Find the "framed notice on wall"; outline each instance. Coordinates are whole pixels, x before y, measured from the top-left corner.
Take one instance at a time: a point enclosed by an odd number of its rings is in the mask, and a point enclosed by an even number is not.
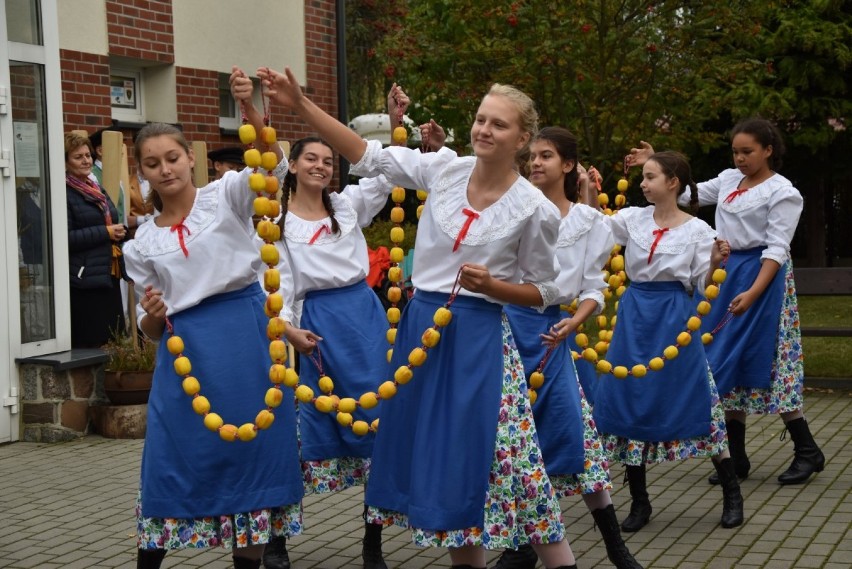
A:
[[[17,121],[13,123],[14,141],[14,150],[15,172],[16,177],[36,178],[41,177],[39,163],[40,155],[38,145],[38,125],[34,122],[23,122]]]
[[[110,75],[110,97],[113,119],[135,122],[144,122],[144,113],[142,97],[143,86],[142,81],[142,74],[138,71],[118,69],[113,68]]]

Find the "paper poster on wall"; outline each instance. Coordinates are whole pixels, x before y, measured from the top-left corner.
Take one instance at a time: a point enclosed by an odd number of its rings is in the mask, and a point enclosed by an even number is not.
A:
[[[136,103],[135,99],[136,83],[135,79],[131,78],[116,76],[111,76],[111,103],[113,107],[126,108],[136,108]]]
[[[14,142],[15,176],[21,177],[37,178],[41,176],[40,169],[40,155],[38,147],[38,125],[34,122],[13,122]]]

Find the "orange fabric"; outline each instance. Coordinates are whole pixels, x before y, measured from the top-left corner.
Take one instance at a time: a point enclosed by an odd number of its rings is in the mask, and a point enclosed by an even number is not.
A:
[[[390,266],[389,250],[385,247],[381,246],[375,250],[368,248],[368,255],[370,268],[366,280],[368,285],[373,288],[379,285],[385,276],[386,272]]]

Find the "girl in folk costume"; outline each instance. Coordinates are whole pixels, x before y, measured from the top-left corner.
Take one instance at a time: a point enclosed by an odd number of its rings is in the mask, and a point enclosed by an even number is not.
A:
[[[745,447],[746,415],[777,412],[794,440],[794,458],[789,468],[777,478],[781,484],[801,483],[824,468],[825,457],[814,440],[803,414],[803,363],[797,301],[790,252],[790,246],[802,209],[803,200],[797,189],[779,172],[785,148],[780,132],[771,122],[757,117],[739,122],[732,131],[732,146],[735,168],[722,171],[717,178],[698,184],[699,205],[716,205],[715,220],[717,233],[731,244],[732,252],[727,264],[728,279],[705,322],[710,329],[725,322],[706,351],[722,397],[732,455],[738,476],[745,479],[751,470]],[[654,150],[644,142],[641,147],[631,151],[632,163],[641,164]],[[712,475],[709,482],[718,485],[718,478]]]
[[[264,405],[271,363],[263,291],[256,280],[260,263],[258,249],[248,229],[254,195],[248,188],[249,169],[230,173],[201,189],[192,185],[193,154],[181,132],[172,126],[155,122],[141,129],[136,139],[136,156],[145,177],[150,182],[159,214],[153,221],[143,224],[125,249],[128,271],[136,286],[140,327],[147,336],[161,340],[149,405],[137,516],[138,567],[158,568],[167,549],[220,546],[232,548],[235,568],[259,568],[264,544],[274,535],[294,535],[301,532],[301,499],[303,492],[295,430],[294,407],[282,404],[276,411],[274,424],[250,441],[225,442],[202,421],[184,390],[167,345],[167,328],[186,342],[181,351],[192,362],[192,372],[216,415],[237,424],[253,420]],[[273,173],[282,180],[288,165],[282,160]]]
[[[543,458],[558,496],[581,494],[603,535],[610,560],[620,569],[641,569],[623,541],[609,492],[611,485],[606,457],[576,373],[569,343],[564,341],[576,328],[604,306],[602,269],[615,242],[601,212],[578,202],[578,162],[576,137],[563,127],[546,127],[538,133],[531,144],[529,180],[560,210],[561,220],[556,255],[561,269],[556,281],[560,294],[543,312],[535,308],[507,306],[506,311],[528,378],[538,369],[543,359],[544,384],[539,388],[533,409]],[[516,551],[506,549],[495,569],[535,569],[537,556],[530,546],[523,546]],[[579,297],[579,306],[573,317],[561,319],[560,305]]]
[[[721,524],[728,529],[743,523],[743,502],[733,463],[727,450],[722,409],[703,346],[700,340],[680,342],[679,354],[666,350],[696,310],[690,292],[702,293],[712,281],[712,274],[729,250],[726,241],[714,241],[715,233],[706,223],[678,209],[677,198],[689,186],[694,203],[696,191],[687,160],[676,152],[660,152],[650,157],[643,169],[642,192],[652,205],[644,208],[626,208],[607,218],[617,243],[626,245],[625,269],[631,283],[619,303],[616,328],[606,358],[612,365],[634,370],[634,374],[622,379],[606,374],[602,375],[594,408],[594,417],[611,459],[625,464],[632,501],[630,513],[621,526],[624,531],[637,531],[648,523],[652,511],[646,485],[646,464],[710,455],[722,482],[724,502]],[[653,360],[664,367],[644,377],[645,366]],[[666,361],[658,359],[667,352]]]
[[[291,323],[295,302],[303,301],[299,329],[288,327],[288,338],[301,353],[300,382],[320,394],[319,378],[325,375],[333,379],[335,396],[358,400],[362,394],[373,390],[387,375],[387,318],[377,296],[365,281],[369,268],[366,239],[361,231],[385,205],[393,187],[384,176],[364,179],[338,193],[328,189],[334,173],[332,148],[320,138],[308,137],[293,144],[283,185],[280,247],[283,251],[292,285],[288,292],[284,319]],[[368,481],[374,435],[359,436],[338,424],[333,413],[320,413],[313,405],[301,405],[299,413],[300,448],[306,493],[325,493],[343,490]],[[365,523],[362,557],[365,569],[386,569],[381,550],[381,524]],[[264,555],[264,566],[273,569],[290,566],[284,536],[273,538]],[[252,82],[247,76],[235,79],[234,92],[250,116],[257,112],[251,104]],[[387,99],[394,115],[398,99],[403,113],[410,100],[400,91]],[[378,408],[366,409],[361,407],[353,417],[370,423],[378,417]]]
[[[401,522],[412,529],[416,545],[448,547],[454,568],[485,568],[485,548],[512,548],[531,541],[548,569],[575,567],[574,557],[564,535],[558,502],[541,461],[522,368],[501,303],[548,306],[557,295],[554,253],[559,221],[558,210],[513,169],[515,155],[526,146],[538,119],[530,98],[511,87],[495,85],[483,99],[470,133],[476,157],[461,158],[449,149],[424,154],[404,147],[383,148],[376,142],[367,143],[305,98],[289,68],[283,73],[260,71],[272,98],[297,112],[354,165],[353,172],[368,175],[383,174],[400,186],[422,188],[431,193],[419,222],[412,280],[417,292],[406,306],[397,335],[391,369],[404,366],[413,347],[427,344],[425,330],[440,325],[440,339],[392,400],[383,400],[366,499],[373,517]],[[523,284],[511,279],[520,273]]]

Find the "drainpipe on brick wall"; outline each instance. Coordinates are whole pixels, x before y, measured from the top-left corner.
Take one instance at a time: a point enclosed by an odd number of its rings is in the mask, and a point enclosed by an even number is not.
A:
[[[348,124],[348,86],[347,75],[345,29],[346,25],[345,12],[345,0],[336,0],[336,41],[337,63],[337,86],[338,108],[338,119],[344,124]],[[343,188],[348,184],[349,164],[346,159],[341,156],[339,157],[340,187]]]

